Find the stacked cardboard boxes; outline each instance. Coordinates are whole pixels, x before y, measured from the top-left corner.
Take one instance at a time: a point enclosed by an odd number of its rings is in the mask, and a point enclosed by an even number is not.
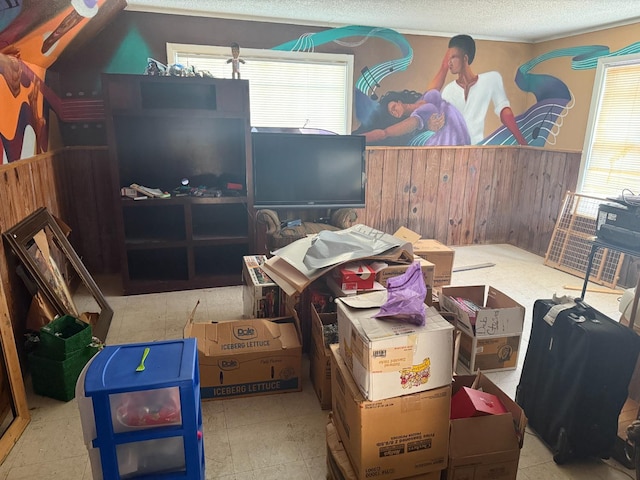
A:
[[[353,478],[363,480],[372,478],[386,480],[411,478],[422,479],[439,478],[440,472],[446,468],[448,455],[453,345],[453,326],[441,317],[433,307],[423,306],[426,319],[425,326],[420,326],[404,322],[379,320],[373,317],[380,309],[379,305],[372,307],[368,299],[374,297],[362,295],[355,298],[342,298],[337,300],[337,316],[339,344],[331,346],[331,383],[333,422],[342,446],[350,462]]]
[[[337,345],[332,345],[332,403],[334,424],[357,480],[375,479],[386,480],[402,479],[413,476],[439,473],[447,466],[449,436],[449,417],[451,394],[451,384],[430,390],[375,401],[371,401],[362,395],[340,353]]]

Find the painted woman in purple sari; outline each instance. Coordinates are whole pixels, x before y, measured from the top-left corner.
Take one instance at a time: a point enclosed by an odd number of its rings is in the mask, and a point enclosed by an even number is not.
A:
[[[465,121],[461,113],[453,106],[441,98],[439,90],[430,90],[423,94],[415,91],[389,91],[380,99],[374,121],[368,124],[368,128],[362,127],[355,132],[365,135],[367,143],[383,145],[388,144],[398,145],[397,139],[403,138],[405,145],[426,145],[431,146],[450,145],[470,145],[470,138]]]

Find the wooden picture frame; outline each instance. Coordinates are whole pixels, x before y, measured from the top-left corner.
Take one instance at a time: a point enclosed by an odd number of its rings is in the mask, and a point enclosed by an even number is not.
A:
[[[99,307],[98,317],[93,326],[93,335],[105,342],[113,312],[102,293],[66,237],[59,224],[46,208],[42,207],[2,234],[23,264],[45,298],[59,315],[72,315],[77,317],[81,314],[76,310],[69,287],[69,279],[64,277],[62,269],[69,264],[73,269],[72,275],[77,276]]]

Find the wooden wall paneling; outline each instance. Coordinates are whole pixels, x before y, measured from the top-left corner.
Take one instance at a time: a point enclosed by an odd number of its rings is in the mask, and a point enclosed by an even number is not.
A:
[[[390,149],[385,152],[383,159],[381,176],[383,176],[380,211],[380,220],[379,224],[376,228],[384,232],[393,233],[393,229],[396,223],[396,193],[398,186],[398,155],[399,149]]]
[[[436,223],[438,215],[437,209],[438,203],[438,191],[440,183],[440,168],[442,149],[421,149],[416,151],[416,155],[419,159],[420,163],[424,165],[424,176],[422,184],[419,188],[422,190],[422,201],[420,217],[420,226],[413,230],[418,233],[424,238],[435,238],[436,230]]]
[[[409,219],[411,198],[413,166],[413,150],[409,148],[398,149],[397,166],[397,174],[395,198],[395,212],[392,225],[386,233],[393,233],[401,226],[407,226]]]
[[[96,195],[93,178],[92,165],[88,154],[89,150],[83,149],[82,151],[66,149],[63,153],[65,165],[65,194],[70,209],[68,223],[72,230],[69,239],[74,249],[82,260],[88,271],[95,271],[101,257],[99,234],[96,228],[97,220],[101,214],[96,203]]]
[[[507,222],[503,226],[503,234],[504,242],[508,243],[513,234],[513,228],[512,230],[513,221],[520,213],[514,207],[517,196],[517,193],[515,189],[515,183],[517,179],[517,169],[518,165],[517,161],[519,149],[515,148],[506,148],[505,154],[507,159],[505,166],[507,167],[505,173],[506,177],[504,186],[505,190],[505,198],[507,199],[504,204],[504,210],[503,215],[507,218]]]
[[[531,251],[535,251],[540,248],[540,237],[544,232],[544,223],[541,216],[548,214],[547,208],[549,191],[550,171],[553,167],[553,157],[551,152],[542,151],[540,157],[540,172],[536,188],[536,196],[534,200],[534,205],[532,209],[535,213],[532,217],[531,228],[532,230],[531,241],[526,247]],[[544,251],[546,251],[551,235],[546,239]]]
[[[466,182],[464,189],[465,195],[463,209],[463,215],[459,226],[460,236],[459,240],[461,245],[468,245],[473,244],[473,235],[475,228],[476,211],[478,203],[480,172],[482,164],[482,152],[478,149],[467,149],[468,155]]]
[[[474,244],[483,244],[488,243],[487,236],[488,223],[491,211],[491,200],[493,193],[493,182],[495,163],[494,148],[481,148],[482,156],[481,167],[479,175],[478,188],[478,192],[476,204],[476,210],[474,222],[473,241]]]
[[[119,192],[113,192],[111,175],[106,147],[92,147],[87,149],[75,148],[68,148],[64,150],[64,154],[69,190],[69,204],[74,220],[74,230],[79,230],[79,235],[74,237],[75,243],[74,247],[78,252],[89,272],[115,273],[119,270],[119,255],[117,245],[116,234],[113,227],[115,223],[114,198]],[[80,198],[87,198],[87,202],[80,202]]]
[[[552,152],[548,152],[547,156],[547,167],[543,176],[543,181],[539,189],[543,193],[541,209],[536,214],[537,229],[537,233],[534,237],[534,241],[531,247],[531,251],[540,255],[544,255],[547,250],[559,213],[559,206],[563,199],[565,191],[559,181],[560,178],[565,169],[566,156],[564,153]]]
[[[560,201],[562,203],[564,196],[564,192],[569,191],[577,192],[577,186],[580,168],[581,156],[583,155],[579,152],[565,152],[566,160],[565,169],[558,181],[562,189],[562,193]],[[559,202],[558,209],[561,207]]]
[[[366,173],[367,177],[366,194],[366,203],[365,214],[359,222],[374,228],[379,228],[381,215],[382,197],[382,185],[383,181],[382,174],[384,159],[386,149],[367,149]]]
[[[32,181],[30,164],[32,160],[17,163],[8,170],[7,196],[9,200],[10,212],[10,218],[8,218],[8,223],[3,227],[8,228],[14,225],[27,216],[35,210],[35,201]]]
[[[108,151],[105,147],[92,149],[90,158],[92,163],[92,167],[94,191],[97,198],[97,207],[99,213],[94,220],[96,232],[100,243],[101,260],[100,264],[95,266],[95,271],[103,273],[118,273],[120,258],[116,232],[114,228],[116,217],[114,197],[119,197],[119,192],[114,192],[109,163]]]
[[[405,226],[415,232],[420,233],[423,228],[422,223],[423,215],[423,211],[425,207],[425,179],[427,163],[422,149],[411,149],[412,160],[409,197],[409,207],[408,218]]]
[[[509,165],[510,158],[505,148],[494,148],[495,158],[493,185],[493,190],[491,198],[490,215],[487,224],[487,237],[493,239],[493,243],[506,243],[508,239],[508,233],[510,226],[510,206],[512,201],[511,190],[511,165]]]
[[[469,149],[456,149],[454,156],[454,163],[453,174],[451,182],[451,193],[448,220],[449,224],[447,234],[446,245],[462,245],[461,240],[461,225],[466,214],[465,209],[465,203],[466,188],[468,169],[468,159]]]
[[[56,161],[56,153],[40,157],[41,161],[31,163],[34,191],[35,205],[46,207],[51,213],[57,216],[60,216],[59,199],[59,194],[60,190],[56,184],[54,172],[59,166]]]
[[[447,245],[449,225],[449,213],[452,191],[452,183],[454,171],[455,153],[456,149],[450,148],[446,148],[441,151],[441,158],[439,174],[439,180],[436,206],[432,213],[435,217],[435,228],[433,238]]]
[[[544,173],[542,164],[540,161],[540,151],[531,149],[521,149],[518,156],[517,175],[517,179],[515,185],[515,193],[517,197],[516,207],[519,214],[514,217],[512,228],[514,233],[510,238],[510,243],[519,246],[528,250],[532,247],[534,232],[532,226],[534,219],[534,204],[537,187],[538,178]]]
[[[522,159],[522,154],[521,149],[518,149],[518,153],[514,159],[516,163],[512,185],[514,198],[512,204],[512,209],[520,212],[520,215],[516,215],[512,217],[510,228],[510,234],[508,239],[508,243],[513,244],[517,244],[517,237],[519,232],[519,228],[522,224],[522,217],[524,213],[523,206],[523,193],[526,183],[526,169],[521,168],[526,164]]]

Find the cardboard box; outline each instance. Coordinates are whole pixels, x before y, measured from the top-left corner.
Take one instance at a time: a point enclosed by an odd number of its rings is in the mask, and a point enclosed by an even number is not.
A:
[[[381,284],[386,287],[387,279],[404,274],[410,265],[404,264],[389,264],[386,268],[378,272],[376,280]],[[423,276],[425,283],[428,287],[432,287],[434,283],[434,278],[435,266],[432,262],[428,261],[421,257],[414,255],[414,261],[420,261]]]
[[[440,298],[440,304],[443,309],[456,315],[456,325],[462,333],[459,356],[459,363],[470,372],[480,369],[486,372],[491,371],[507,370],[516,368],[524,321],[525,310],[523,306],[493,287],[481,285],[481,286],[442,287],[442,292]],[[452,299],[457,297],[468,299],[480,307],[473,322],[468,313]]]
[[[198,303],[196,304],[184,328],[184,338],[193,337],[197,338],[201,391],[202,399],[231,398],[294,391],[300,391],[302,387],[302,348],[293,317],[284,317],[273,319],[243,319],[231,320],[219,323],[197,323],[193,321]]]
[[[374,269],[365,262],[352,262],[336,267],[332,272],[333,277],[341,290],[367,290],[372,288],[376,277],[376,273]]]
[[[521,341],[521,334],[496,337],[477,338],[462,332],[458,357],[458,366],[462,366],[467,373],[472,373],[479,369],[486,372],[491,372],[516,369]]]
[[[478,375],[459,376],[454,379],[453,390],[454,395],[464,386],[484,391],[498,397],[508,413],[451,420],[449,455],[445,480],[516,480],[520,453],[523,444],[527,419],[522,409],[482,373],[478,371]]]
[[[311,341],[309,350],[310,370],[310,378],[320,402],[321,408],[327,410],[331,409],[331,354],[327,341],[331,342],[334,338],[336,344],[338,339],[337,330],[337,313],[319,313],[313,304],[311,306]],[[333,331],[336,335],[330,335]]]
[[[286,315],[281,290],[279,286],[271,280],[261,267],[267,259],[265,255],[243,256],[243,272],[242,274],[244,283],[243,292],[243,314],[244,318],[273,318]]]
[[[344,446],[340,440],[335,426],[331,418],[326,426],[327,460],[327,472],[329,480],[357,480]],[[404,478],[403,480],[440,480],[441,470],[428,473]]]
[[[450,384],[453,372],[453,338],[454,328],[432,307],[425,305],[426,325],[420,326],[409,323],[375,319],[374,315],[379,312],[379,308],[352,308],[345,303],[346,298],[337,299],[339,339],[341,353],[357,384],[366,398],[372,401],[429,390]]]
[[[413,253],[435,264],[434,281],[433,286],[441,286],[450,285],[455,255],[455,251],[435,239],[422,239],[419,234],[410,230],[405,227],[401,227],[393,235],[411,243],[413,247]]]
[[[332,345],[332,405],[334,422],[340,438],[350,460],[356,479],[394,480],[443,470],[447,465],[451,384],[436,389],[372,402],[365,399],[359,390],[339,353],[338,345]]]

